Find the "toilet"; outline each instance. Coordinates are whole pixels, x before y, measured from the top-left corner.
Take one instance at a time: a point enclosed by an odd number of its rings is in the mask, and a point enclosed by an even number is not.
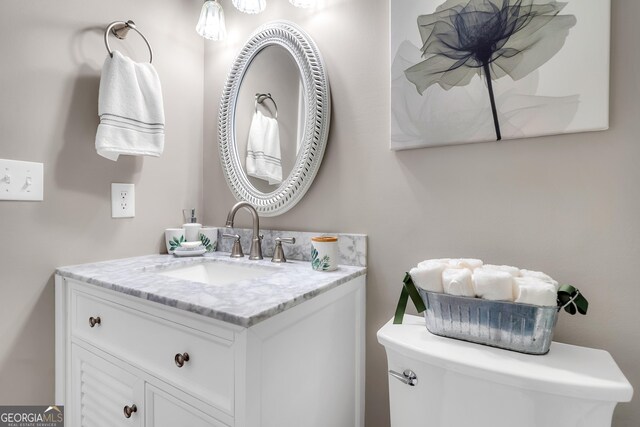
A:
[[[423,318],[406,315],[402,325],[386,324],[377,333],[378,341],[385,347],[388,361],[391,427],[606,427],[611,426],[613,412],[617,403],[631,401],[633,389],[608,352],[554,342],[548,355],[534,356],[437,336],[428,332]]]

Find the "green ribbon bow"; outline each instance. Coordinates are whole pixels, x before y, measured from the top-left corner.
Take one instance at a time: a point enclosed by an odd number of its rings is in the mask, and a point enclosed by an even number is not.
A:
[[[405,273],[405,276],[403,280],[403,286],[399,300],[396,309],[393,324],[402,324],[403,319],[406,309],[409,297],[411,297],[414,305],[419,313],[425,312],[426,308],[422,299],[414,283],[413,282],[409,273]]]
[[[570,285],[562,285],[558,291],[558,304],[560,308],[564,308],[567,313],[574,315],[578,312],[583,315],[587,315],[588,305],[588,300],[582,295],[578,289]]]

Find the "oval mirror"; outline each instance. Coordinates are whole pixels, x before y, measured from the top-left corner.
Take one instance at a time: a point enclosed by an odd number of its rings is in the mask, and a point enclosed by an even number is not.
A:
[[[219,140],[221,165],[229,187],[237,200],[244,200],[254,205],[261,216],[276,216],[292,208],[303,196],[310,186],[319,168],[325,149],[329,129],[330,109],[329,86],[325,68],[316,45],[306,33],[294,24],[282,20],[266,24],[253,33],[236,58],[231,68],[222,94],[219,116]]]

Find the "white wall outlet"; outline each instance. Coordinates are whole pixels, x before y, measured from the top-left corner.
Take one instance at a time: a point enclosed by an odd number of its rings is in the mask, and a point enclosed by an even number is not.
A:
[[[43,178],[43,163],[39,163],[20,161],[0,159],[0,200],[31,201],[42,201],[44,189]]]
[[[135,217],[135,189],[134,184],[111,183],[111,190],[112,218],[130,218]]]

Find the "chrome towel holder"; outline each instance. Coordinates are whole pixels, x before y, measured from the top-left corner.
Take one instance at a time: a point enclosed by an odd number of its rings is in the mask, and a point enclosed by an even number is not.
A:
[[[104,39],[105,45],[110,57],[113,57],[113,53],[110,47],[108,38],[110,33],[119,39],[125,39],[130,29],[132,29],[140,35],[148,47],[150,56],[149,63],[152,63],[153,56],[153,52],[149,42],[145,36],[137,29],[135,23],[131,20],[125,21],[115,21],[109,24],[106,29],[104,35]]]
[[[277,105],[275,101],[270,93],[265,94],[261,93],[256,93],[255,98],[255,112],[257,112],[258,104],[262,104],[266,99],[269,99],[273,104],[275,108],[275,119],[279,118],[278,117],[278,109]]]

